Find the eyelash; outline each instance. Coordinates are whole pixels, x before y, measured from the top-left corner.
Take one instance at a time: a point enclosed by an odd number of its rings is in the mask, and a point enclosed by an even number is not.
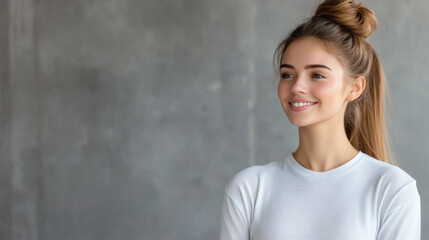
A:
[[[327,78],[323,75],[318,73],[313,73],[312,76],[312,78],[319,79]],[[281,77],[282,79],[291,78],[289,77],[285,77],[285,75],[293,76],[292,75],[292,74],[287,73],[283,73],[282,75],[281,73]],[[319,77],[314,77],[317,76]]]
[[[313,75],[312,73],[313,78],[320,79],[325,78],[325,76],[322,76],[324,75],[318,73],[314,73]],[[321,76],[319,77],[315,77],[316,75]]]
[[[282,75],[281,73],[281,78],[284,79],[288,78],[284,76],[287,75],[292,76],[292,75],[287,73],[283,73]]]

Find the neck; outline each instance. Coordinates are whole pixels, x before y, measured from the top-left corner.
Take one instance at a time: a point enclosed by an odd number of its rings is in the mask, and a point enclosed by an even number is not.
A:
[[[330,170],[339,166],[352,159],[359,152],[351,144],[348,139],[344,128],[344,124],[339,124],[339,121],[331,121],[331,123],[327,122],[315,124],[303,127],[299,127],[299,145],[297,149],[293,154],[294,158],[304,167],[311,170],[321,172]]]

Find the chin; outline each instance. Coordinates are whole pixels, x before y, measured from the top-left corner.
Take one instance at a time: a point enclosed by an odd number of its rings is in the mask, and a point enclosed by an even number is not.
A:
[[[295,119],[291,119],[289,118],[290,123],[295,126],[298,127],[304,127],[310,125],[312,124],[307,120],[303,120],[305,121],[301,120],[302,121]]]
[[[291,122],[291,124],[295,126],[296,127],[305,127],[311,125],[309,124],[295,124]]]

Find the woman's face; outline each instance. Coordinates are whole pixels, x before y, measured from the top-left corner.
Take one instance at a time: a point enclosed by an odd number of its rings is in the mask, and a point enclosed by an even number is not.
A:
[[[292,42],[288,47],[284,53],[280,69],[280,79],[278,87],[278,93],[283,109],[291,123],[296,126],[300,127],[318,123],[327,122],[334,124],[343,124],[344,112],[347,105],[346,96],[346,88],[344,78],[344,70],[341,64],[335,56],[326,50],[320,40],[310,37],[306,37]],[[316,104],[307,106],[295,107],[291,105],[291,101],[302,102],[308,101]]]

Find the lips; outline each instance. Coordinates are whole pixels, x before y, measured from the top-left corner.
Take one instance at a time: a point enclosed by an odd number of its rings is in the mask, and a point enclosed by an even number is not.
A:
[[[303,111],[307,109],[312,107],[317,104],[317,101],[316,103],[300,106],[296,106],[298,107],[293,106],[292,103],[289,103],[290,108],[291,110],[296,112]]]
[[[317,103],[317,101],[312,101],[307,99],[299,98],[294,98],[296,99],[292,99],[289,103],[301,102],[304,103]]]

